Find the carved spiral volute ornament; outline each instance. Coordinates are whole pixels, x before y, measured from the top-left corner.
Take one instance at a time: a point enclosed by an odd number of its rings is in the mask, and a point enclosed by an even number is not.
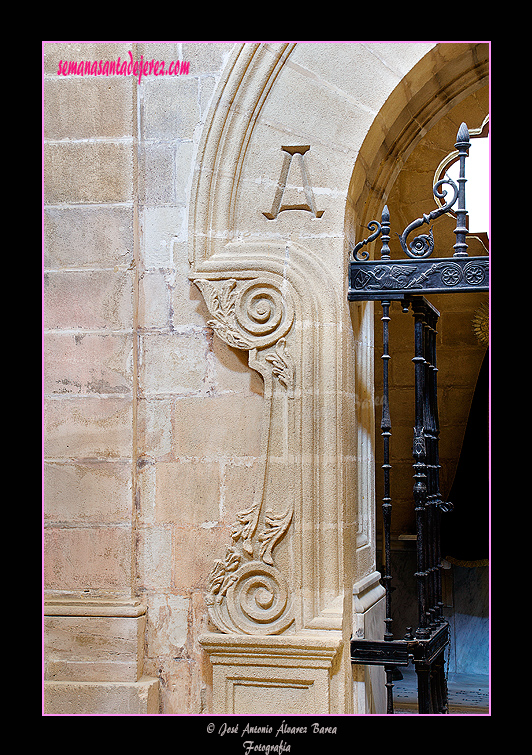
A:
[[[241,280],[232,279],[219,281],[201,279],[194,281],[201,290],[211,313],[217,319],[209,321],[209,325],[215,330],[220,337],[232,346],[243,349],[264,348],[275,343],[289,331],[294,317],[294,310],[289,293],[278,288],[273,281],[263,278]]]
[[[274,341],[286,333],[286,325],[290,326],[292,319],[291,308],[283,298],[280,291],[269,284],[259,281],[249,283],[241,288],[237,296],[236,307],[237,322],[242,329],[254,337],[267,338],[274,334]]]
[[[235,627],[242,632],[248,634],[277,634],[289,627],[293,620],[289,605],[287,584],[278,569],[260,561],[252,561],[242,566],[235,574],[236,579],[227,592],[227,610]]]

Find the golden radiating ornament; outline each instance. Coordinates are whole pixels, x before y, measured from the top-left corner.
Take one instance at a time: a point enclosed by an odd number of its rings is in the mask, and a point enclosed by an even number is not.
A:
[[[480,344],[485,346],[489,346],[489,306],[485,301],[478,309],[475,313],[472,323],[473,330]]]

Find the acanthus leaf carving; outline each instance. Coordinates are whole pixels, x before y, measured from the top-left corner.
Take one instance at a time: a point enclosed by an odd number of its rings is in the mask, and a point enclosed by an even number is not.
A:
[[[218,559],[214,563],[208,578],[210,600],[206,601],[212,604],[218,595],[218,600],[225,595],[233,579],[234,573],[239,566],[242,558],[237,549],[228,545],[223,561]]]
[[[208,325],[214,329],[217,335],[229,345],[241,349],[252,349],[252,342],[241,334],[238,329],[235,316],[235,293],[236,281],[232,279],[223,282],[219,289],[210,281],[203,279],[195,279],[195,283],[201,290],[210,312],[217,319],[208,321]]]
[[[294,375],[294,367],[292,359],[287,349],[286,340],[282,337],[277,343],[275,347],[275,352],[265,356],[266,361],[272,364],[272,371],[282,385],[289,390],[292,387]]]
[[[254,553],[252,539],[257,527],[260,508],[259,504],[255,504],[246,510],[237,514],[237,522],[232,525],[231,536],[234,541],[242,540],[242,546],[247,555],[252,557]]]
[[[259,535],[258,539],[261,544],[259,553],[262,560],[268,564],[273,565],[272,550],[287,530],[291,522],[293,513],[293,509],[289,509],[282,514],[275,514],[270,510],[266,511],[265,516],[265,523],[267,528]]]

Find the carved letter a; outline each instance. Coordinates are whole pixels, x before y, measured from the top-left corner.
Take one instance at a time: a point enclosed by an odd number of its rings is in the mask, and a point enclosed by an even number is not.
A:
[[[281,149],[285,152],[284,159],[278,184],[271,212],[263,212],[263,215],[269,220],[276,219],[279,213],[286,210],[304,210],[312,213],[314,217],[319,218],[323,215],[323,210],[317,211],[314,197],[311,185],[309,180],[304,158],[305,153],[311,148],[308,144],[304,146],[282,146]],[[281,204],[286,187],[292,161],[294,157],[299,166],[306,200],[306,203],[298,204]]]

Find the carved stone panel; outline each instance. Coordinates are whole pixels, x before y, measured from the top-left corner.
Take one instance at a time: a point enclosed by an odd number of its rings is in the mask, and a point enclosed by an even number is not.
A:
[[[208,579],[207,603],[211,620],[221,631],[251,634],[276,634],[287,630],[294,622],[291,594],[286,580],[274,563],[274,548],[287,532],[293,518],[293,500],[284,505],[278,501],[265,503],[265,483],[268,472],[269,439],[272,428],[272,405],[275,382],[282,394],[292,394],[294,381],[294,366],[285,337],[294,323],[294,309],[289,294],[276,286],[273,277],[261,276],[236,280],[232,278],[219,280],[195,279],[214,318],[207,323],[229,346],[250,351],[250,364],[262,374],[265,382],[265,415],[267,431],[262,451],[257,494],[248,508],[238,514],[231,532],[232,543],[227,548],[224,557],[215,561]]]
[[[203,295],[212,317],[207,324],[230,346],[249,351],[249,365],[264,378],[263,439],[254,499],[237,515],[225,553],[215,559],[208,581],[207,603],[211,620],[221,632],[263,635],[293,632],[306,627],[340,628],[341,609],[329,609],[342,594],[343,529],[337,526],[343,515],[343,444],[337,433],[343,393],[336,388],[342,377],[341,307],[324,265],[307,249],[295,244],[267,243],[227,244],[222,255],[212,257],[193,278]]]

